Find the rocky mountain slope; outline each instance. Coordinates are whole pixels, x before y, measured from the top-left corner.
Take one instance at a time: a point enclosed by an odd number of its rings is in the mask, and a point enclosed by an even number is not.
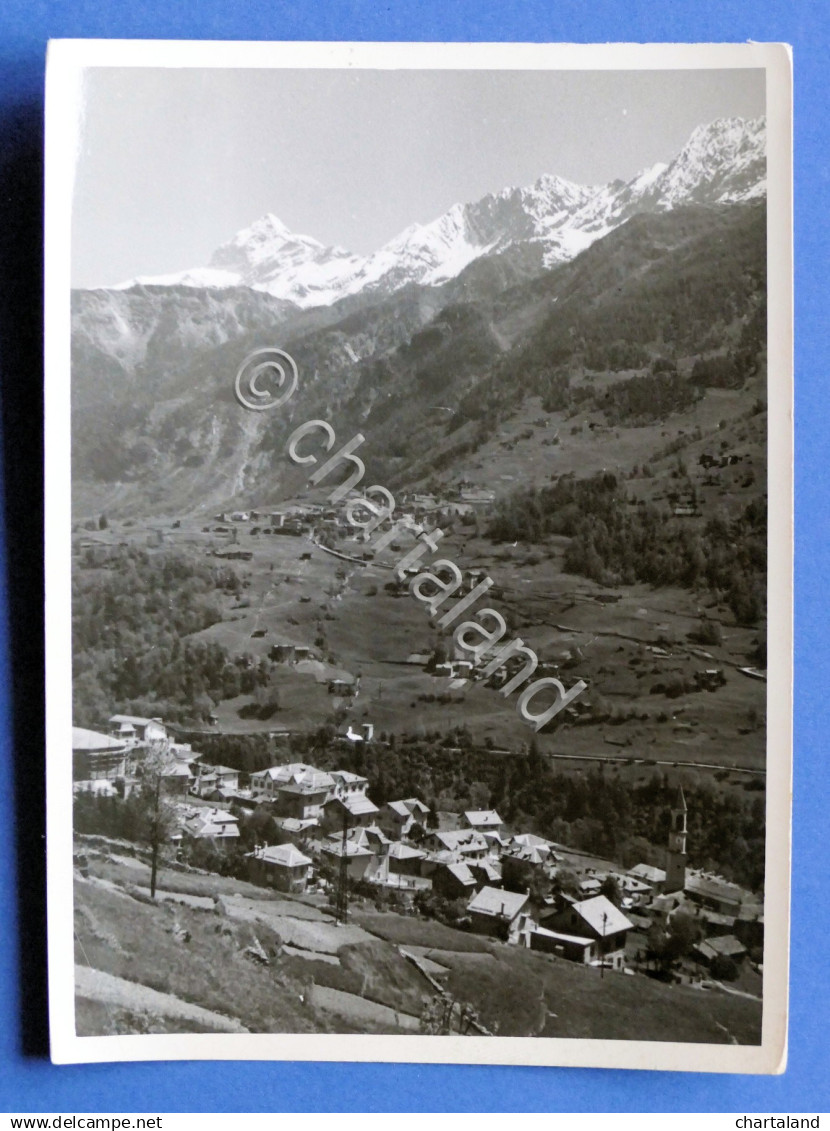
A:
[[[303,311],[251,289],[141,288],[125,292],[90,292],[75,295],[75,368],[73,374],[73,475],[78,516],[109,507],[132,513],[191,512],[238,501],[276,502],[301,486],[283,452],[286,435],[298,422],[318,416],[330,420],[342,442],[359,429],[365,433],[371,481],[411,485],[435,477],[457,481],[459,464],[536,396],[549,414],[594,397],[601,412],[608,387],[649,373],[657,359],[681,360],[686,374],[696,359],[762,348],[765,286],[765,211],[762,201],[739,204],[696,206],[636,216],[598,240],[570,262],[539,273],[509,253],[478,259],[443,287],[409,286],[376,301],[350,299],[323,309]],[[290,352],[300,367],[300,387],[288,406],[275,414],[245,412],[234,399],[233,380],[240,363],[253,349],[276,345]],[[671,388],[672,404],[685,403],[682,382]]]

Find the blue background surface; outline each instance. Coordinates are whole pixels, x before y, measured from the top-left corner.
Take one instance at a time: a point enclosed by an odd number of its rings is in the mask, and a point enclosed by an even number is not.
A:
[[[591,0],[546,0],[540,3],[469,0],[395,3],[366,0],[326,0],[322,3],[135,0],[6,0],[0,9],[0,367],[5,522],[0,575],[6,616],[0,620],[0,1049],[0,1109],[7,1111],[105,1112],[110,1111],[702,1111],[769,1112],[830,1110],[828,862],[827,794],[824,773],[828,712],[823,692],[830,651],[826,642],[827,492],[821,453],[828,448],[830,416],[821,393],[826,356],[830,133],[828,129],[827,62],[830,57],[830,6],[820,0]],[[53,1068],[46,1053],[43,766],[41,295],[42,85],[48,37],[502,41],[784,41],[793,44],[795,73],[796,449],[795,768],[790,1056],[787,1074],[774,1078],[535,1068],[229,1063],[126,1064]]]

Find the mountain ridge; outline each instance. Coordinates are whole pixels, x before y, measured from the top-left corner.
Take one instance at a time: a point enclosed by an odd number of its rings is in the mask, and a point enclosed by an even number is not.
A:
[[[696,128],[683,148],[669,163],[652,165],[628,181],[616,180],[600,186],[581,186],[555,174],[542,174],[531,186],[506,188],[466,204],[457,203],[431,222],[410,225],[372,254],[363,257],[340,246],[326,246],[311,236],[292,232],[278,216],[268,212],[215,250],[207,266],[159,276],[141,276],[108,289],[123,290],[139,286],[178,286],[215,289],[245,286],[306,309],[331,305],[346,297],[367,294],[389,295],[410,283],[435,287],[452,280],[477,259],[519,248],[537,251],[541,269],[567,262],[636,213],[665,211],[687,204],[736,203],[761,197],[765,191],[765,119],[722,118]]]
[[[283,310],[279,301],[257,291],[148,291],[76,293],[73,338],[73,452],[79,509],[186,510],[267,494],[274,502],[299,490],[282,455],[287,434],[302,419],[322,418],[337,422],[338,436],[361,430],[373,438],[367,464],[376,482],[417,483],[439,469],[476,478],[470,463],[475,446],[494,435],[527,397],[541,397],[545,414],[576,406],[586,380],[602,387],[647,371],[657,358],[695,359],[738,348],[743,325],[753,318],[765,283],[765,222],[763,201],[734,205],[696,206],[634,217],[567,264],[536,274],[515,273],[498,254],[474,262],[453,282],[438,288],[411,286],[356,309]],[[284,414],[244,414],[233,396],[233,374],[251,350],[274,345],[276,329],[280,345],[294,357],[303,376],[298,392]],[[145,329],[135,343],[102,335],[111,328],[105,300],[124,304],[111,314]]]

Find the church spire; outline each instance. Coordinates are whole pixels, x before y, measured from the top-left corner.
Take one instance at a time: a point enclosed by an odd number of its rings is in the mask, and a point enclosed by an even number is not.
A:
[[[686,868],[687,806],[682,786],[679,786],[672,809],[666,856],[666,873],[665,890],[666,894],[684,891],[686,877]]]

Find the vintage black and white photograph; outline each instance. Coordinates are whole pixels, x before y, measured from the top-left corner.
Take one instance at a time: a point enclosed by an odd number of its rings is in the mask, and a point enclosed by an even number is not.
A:
[[[332,46],[282,45],[276,64],[229,54],[159,57],[160,46],[137,44],[128,64],[101,46],[52,74],[51,108],[64,96],[47,171],[47,301],[47,540],[51,547],[49,712],[52,1022],[66,1059],[250,1056],[587,1063],[775,1072],[785,1054],[789,767],[789,101],[787,57],[749,46],[670,59],[668,48],[569,56],[431,49]],[[773,593],[768,544],[784,555]],[[785,254],[773,285],[770,241]],[[773,495],[786,511],[767,525]]]

